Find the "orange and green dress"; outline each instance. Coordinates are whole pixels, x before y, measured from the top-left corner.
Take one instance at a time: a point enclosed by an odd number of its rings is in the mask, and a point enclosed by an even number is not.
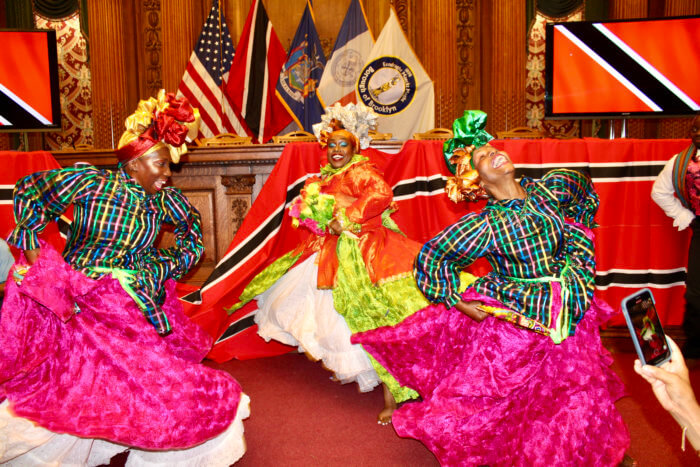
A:
[[[295,223],[314,232],[306,241],[274,262],[254,278],[244,291],[236,308],[255,298],[259,304],[255,317],[259,334],[267,340],[274,339],[293,345],[320,361],[343,382],[357,381],[361,390],[370,390],[380,381],[385,382],[399,402],[417,396],[412,389],[401,387],[387,371],[358,346],[350,343],[350,334],[400,322],[412,313],[429,304],[417,287],[412,275],[413,261],[421,245],[404,236],[390,217],[395,208],[392,191],[378,170],[364,157],[355,155],[351,161],[340,169],[333,169],[329,164],[321,169],[321,176],[308,178],[299,197],[292,204],[290,211]],[[328,222],[339,218],[344,230],[340,236],[328,231]]]

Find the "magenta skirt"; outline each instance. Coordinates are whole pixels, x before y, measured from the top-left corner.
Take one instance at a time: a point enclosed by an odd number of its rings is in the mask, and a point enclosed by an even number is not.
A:
[[[613,402],[624,395],[624,386],[610,368],[613,359],[601,343],[598,326],[610,318],[613,311],[607,304],[595,300],[574,334],[557,346],[547,337],[490,317],[479,324],[453,308],[448,310],[443,306],[429,306],[395,326],[379,328],[354,335],[352,341],[360,344],[394,375],[400,384],[412,387],[420,393],[423,400],[404,404],[393,414],[392,423],[399,436],[418,439],[432,451],[443,465],[616,465],[621,461],[629,444],[629,433]]]
[[[208,368],[200,363],[211,347],[211,338],[185,316],[174,292],[174,282],[167,283],[167,297],[164,309],[172,325],[173,333],[161,338],[119,283],[110,276],[95,281],[72,269],[56,251],[42,244],[41,258],[30,268],[20,287],[8,280],[3,306],[0,312],[0,401],[7,399],[14,414],[31,420],[53,432],[70,434],[87,438],[99,438],[142,449],[165,450],[191,447],[212,438],[226,430],[234,419],[242,390],[237,381],[224,372]]]

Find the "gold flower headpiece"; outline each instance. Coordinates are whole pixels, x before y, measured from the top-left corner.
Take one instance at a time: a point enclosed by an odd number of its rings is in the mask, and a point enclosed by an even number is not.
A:
[[[162,88],[156,97],[140,101],[135,112],[127,118],[125,122],[126,130],[122,135],[119,142],[117,154],[120,164],[124,163],[164,147],[168,148],[172,161],[178,163],[181,156],[187,152],[186,142],[192,142],[197,135],[201,119],[198,109],[192,107],[185,97],[178,98],[172,93],[167,93]]]

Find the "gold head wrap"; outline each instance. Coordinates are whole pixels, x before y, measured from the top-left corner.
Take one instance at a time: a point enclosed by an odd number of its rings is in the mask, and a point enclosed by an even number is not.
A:
[[[185,97],[178,98],[172,93],[167,93],[162,88],[156,97],[140,101],[135,112],[127,118],[125,122],[126,130],[122,135],[119,142],[117,154],[120,164],[124,164],[129,161],[150,153],[164,147],[168,148],[172,162],[178,163],[181,156],[187,152],[186,142],[191,142],[197,136],[201,119],[198,109],[192,108],[188,101]]]
[[[479,175],[472,165],[472,153],[474,150],[474,146],[458,147],[453,150],[453,154],[449,161],[455,168],[455,176],[447,179],[445,190],[447,195],[450,200],[456,203],[463,201],[475,201],[479,199],[486,199],[488,196],[480,183]]]

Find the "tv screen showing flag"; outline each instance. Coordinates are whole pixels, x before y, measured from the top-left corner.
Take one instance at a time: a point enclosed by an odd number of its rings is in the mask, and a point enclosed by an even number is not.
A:
[[[692,115],[700,109],[700,46],[700,16],[674,18],[594,22],[549,23],[546,27],[545,100],[545,118],[591,118],[662,117]]]
[[[0,131],[57,131],[61,129],[61,117],[57,56],[56,32],[52,30],[0,30],[0,105]]]

